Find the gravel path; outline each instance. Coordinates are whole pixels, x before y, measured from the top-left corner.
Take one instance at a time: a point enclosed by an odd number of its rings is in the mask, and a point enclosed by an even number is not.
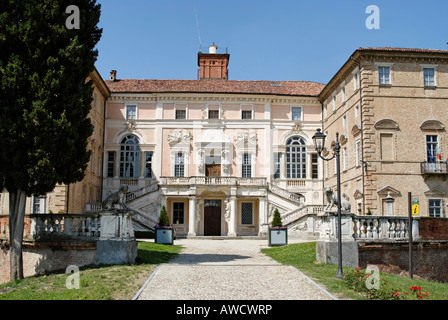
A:
[[[136,297],[139,300],[331,300],[335,298],[294,267],[282,265],[260,253],[260,249],[266,246],[266,240],[199,240],[182,239],[174,241],[176,245],[185,247],[181,254],[169,263],[161,265],[151,276]]]

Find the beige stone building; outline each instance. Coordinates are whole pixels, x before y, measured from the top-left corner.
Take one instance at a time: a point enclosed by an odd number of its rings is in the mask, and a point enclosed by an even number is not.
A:
[[[93,79],[93,89],[94,87],[92,108],[88,116],[91,120],[95,130],[89,140],[88,149],[92,151],[92,155],[85,174],[85,178],[79,183],[68,185],[57,185],[52,192],[40,197],[31,197],[27,199],[26,206],[26,214],[51,213],[80,213],[85,212],[87,205],[101,201],[103,158],[104,121],[106,101],[111,94],[97,70],[95,69],[87,80]],[[0,193],[0,214],[9,214],[9,197],[7,192]]]
[[[447,179],[448,135],[445,127],[448,122],[448,51],[423,49],[373,48],[360,48],[354,52],[318,96],[323,106],[323,131],[327,136],[327,156],[332,154],[330,144],[335,138],[336,132],[340,133],[341,153],[341,192],[351,202],[352,210],[358,214],[389,215],[402,216],[408,214],[408,192],[412,192],[412,200],[419,200],[419,216],[446,217],[448,194],[448,184]],[[324,184],[336,190],[336,175],[335,160],[324,164]]]

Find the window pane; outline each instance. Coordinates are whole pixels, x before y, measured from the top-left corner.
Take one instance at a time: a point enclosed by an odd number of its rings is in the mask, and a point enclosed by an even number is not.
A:
[[[145,178],[151,178],[152,176],[152,157],[153,153],[151,152],[146,152],[145,155]]]
[[[435,86],[435,70],[431,68],[425,68],[423,69],[424,73],[424,85],[427,86]]]
[[[128,136],[123,138],[121,142],[120,153],[120,178],[138,178],[140,173],[139,169],[140,167],[140,152],[139,141],[137,137],[133,136]]]
[[[108,155],[107,162],[107,177],[111,178],[115,176],[115,152],[108,152],[107,157]]]
[[[251,168],[252,170],[251,163],[251,154],[250,154],[244,153],[246,154],[243,154],[242,174],[242,177],[246,178],[250,178],[251,176]]]
[[[432,217],[441,217],[442,205],[442,200],[440,199],[430,199],[429,202],[429,216]]]
[[[219,110],[209,110],[209,119],[219,119]]]
[[[242,111],[242,119],[252,119],[252,111]]]
[[[388,67],[380,67],[378,68],[379,74],[379,83],[382,84],[390,84],[390,68]]]
[[[176,110],[176,119],[186,119],[186,110]]]
[[[137,119],[137,115],[136,113],[137,107],[135,106],[127,106],[126,109],[126,119]]]
[[[175,202],[177,203],[173,203],[173,223],[176,224],[184,224],[184,203],[182,202]]]
[[[242,225],[243,224],[248,225],[252,225],[253,223],[253,203],[242,203],[241,212]]]
[[[291,107],[292,115],[292,121],[300,121],[301,119],[301,108],[299,107],[293,107],[292,109]]]
[[[302,138],[298,137],[294,137],[289,139],[287,143],[286,154],[287,174],[287,178],[296,179],[306,179],[306,149],[305,142]]]

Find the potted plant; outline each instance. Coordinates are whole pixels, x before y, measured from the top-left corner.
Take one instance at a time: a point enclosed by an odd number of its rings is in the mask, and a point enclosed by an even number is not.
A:
[[[158,223],[155,227],[155,242],[161,244],[168,244],[172,245],[174,241],[174,229],[170,224],[169,219],[165,206],[162,206],[160,214]]]
[[[281,217],[279,212],[277,208],[276,208],[274,212],[273,220],[269,229],[269,246],[278,246],[287,245],[288,241],[288,228],[283,226]]]

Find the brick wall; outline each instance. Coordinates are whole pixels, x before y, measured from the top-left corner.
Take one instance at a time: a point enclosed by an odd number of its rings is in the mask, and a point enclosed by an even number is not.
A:
[[[448,241],[420,241],[413,244],[413,258],[414,274],[426,278],[442,282],[448,282]],[[409,271],[409,246],[407,243],[387,242],[378,242],[374,243],[359,244],[359,267],[366,268],[368,264],[392,266],[400,270]]]
[[[96,243],[92,242],[74,243],[75,242],[55,243],[45,242],[47,243],[23,243],[23,254],[24,276],[29,277],[38,274],[42,274],[55,271],[64,271],[70,265],[75,265],[79,267],[87,265],[91,265],[96,263]],[[9,272],[10,268],[9,251],[4,242],[0,244],[0,283],[4,283],[9,281]]]
[[[448,218],[432,218],[422,217],[419,221],[419,235],[422,240],[448,240]]]

